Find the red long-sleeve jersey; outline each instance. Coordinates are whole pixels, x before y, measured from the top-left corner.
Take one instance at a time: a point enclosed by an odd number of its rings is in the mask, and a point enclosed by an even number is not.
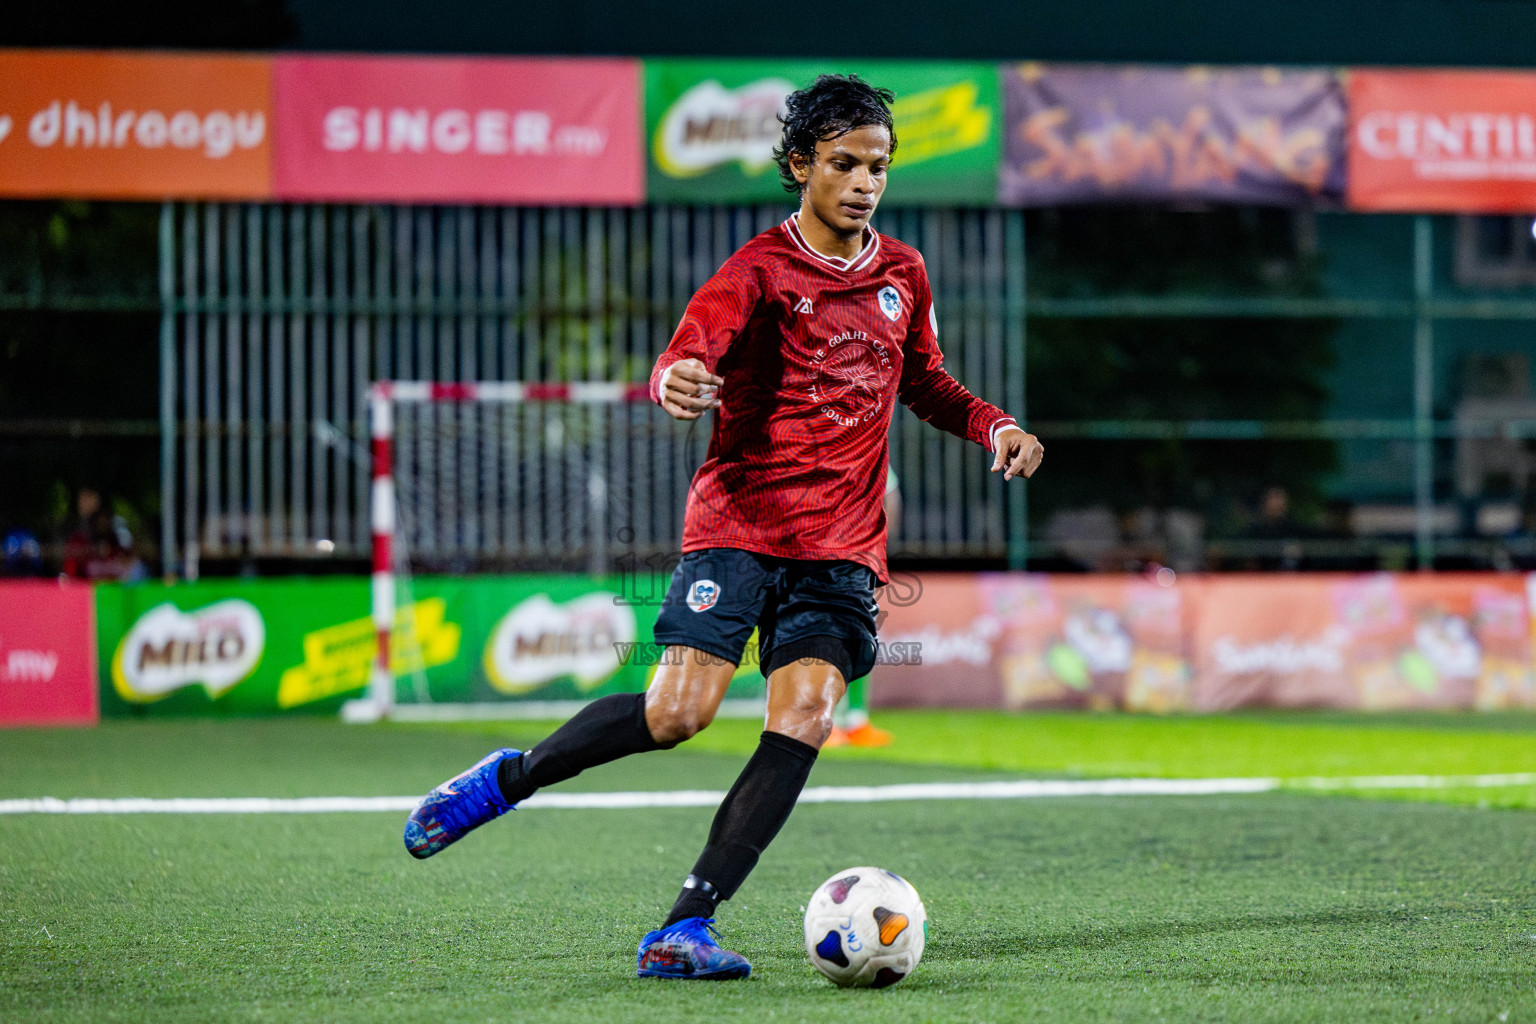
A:
[[[676,361],[695,357],[724,380],[707,458],[694,476],[685,513],[683,551],[722,546],[802,560],[849,560],[866,565],[887,582],[884,496],[888,458],[887,435],[896,399],[932,425],[991,449],[996,431],[1015,419],[969,392],[943,368],[930,287],[922,256],[913,248],[869,229],[864,249],[850,261],[824,256],[810,248],[793,218],[747,242],[694,296],[651,377],[651,394],[659,403],[663,379]]]

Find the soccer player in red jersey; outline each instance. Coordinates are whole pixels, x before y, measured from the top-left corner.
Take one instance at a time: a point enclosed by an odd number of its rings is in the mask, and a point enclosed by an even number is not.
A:
[[[832,725],[833,712],[849,681],[867,673],[875,662],[875,586],[887,580],[882,502],[887,476],[887,432],[897,400],[933,425],[990,449],[1005,479],[1034,474],[1044,449],[1005,412],[972,395],[943,368],[929,283],[920,254],[870,228],[897,142],[888,105],[894,96],[852,77],[826,75],[788,98],[778,159],[782,178],[801,198],[797,214],[747,243],[696,293],[650,380],[658,404],[677,419],[716,415],[707,458],[695,475],[685,514],[683,552],[653,634],[668,649],[647,692],[600,697],[528,753],[501,749],[427,795],[407,822],[405,844],[418,858],[430,855],[542,788],[623,756],[676,746],[711,724],[754,627],[759,629],[761,668],[768,681],[766,723],[757,748],[718,810],[708,840],[666,921],[639,943],[638,975],[665,978],[740,978],[751,973],[747,959],[718,945],[711,928],[717,903],[733,896],[789,816]]]

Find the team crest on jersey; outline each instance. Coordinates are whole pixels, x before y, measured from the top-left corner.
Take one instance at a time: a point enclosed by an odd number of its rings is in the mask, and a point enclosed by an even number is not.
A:
[[[902,303],[900,295],[894,287],[888,286],[880,290],[877,297],[881,312],[889,319],[894,322],[898,320],[902,311]]]
[[[821,405],[824,416],[845,427],[856,426],[881,410],[892,365],[890,353],[884,342],[861,331],[849,331],[833,337],[814,351],[815,375],[811,383],[810,396]]]
[[[687,606],[696,613],[707,611],[716,605],[721,595],[721,589],[717,583],[708,579],[701,579],[695,581],[690,587],[686,597]]]

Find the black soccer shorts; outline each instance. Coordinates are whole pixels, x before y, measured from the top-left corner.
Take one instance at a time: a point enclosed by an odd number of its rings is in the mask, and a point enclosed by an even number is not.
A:
[[[778,667],[809,656],[836,665],[848,682],[868,674],[876,660],[877,575],[867,567],[850,561],[812,561],[783,558],[729,548],[714,548],[686,553],[675,570],[653,634],[658,644],[690,646],[739,665],[754,626],[759,629],[760,668],[766,678]]]

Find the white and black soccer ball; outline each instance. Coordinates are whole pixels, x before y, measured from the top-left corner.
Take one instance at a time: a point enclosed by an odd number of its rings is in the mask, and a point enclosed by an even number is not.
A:
[[[855,867],[836,873],[816,890],[808,903],[804,920],[805,947],[813,966],[840,987],[889,987],[910,974],[919,962],[926,942],[926,910],[916,890],[903,877],[876,867]]]

